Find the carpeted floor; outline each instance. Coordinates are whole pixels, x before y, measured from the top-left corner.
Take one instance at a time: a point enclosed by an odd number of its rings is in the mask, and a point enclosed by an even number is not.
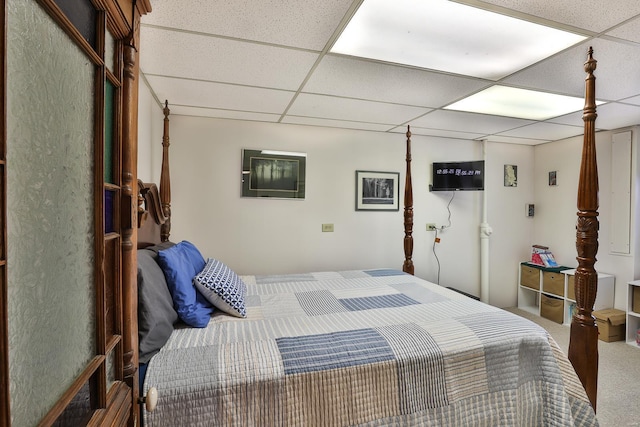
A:
[[[599,368],[598,383],[597,416],[601,427],[617,427],[640,426],[640,347],[636,348],[622,341],[610,343],[599,341]],[[516,308],[507,308],[507,310],[533,321],[546,329],[566,353],[568,348],[569,340],[569,326],[564,326]]]

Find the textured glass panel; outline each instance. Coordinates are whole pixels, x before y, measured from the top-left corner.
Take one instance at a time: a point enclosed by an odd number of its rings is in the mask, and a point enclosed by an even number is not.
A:
[[[113,73],[116,68],[116,59],[115,55],[116,45],[116,41],[109,31],[106,31],[105,38],[105,55],[104,59],[106,67]]]
[[[107,381],[107,389],[108,391],[116,380],[115,369],[115,350],[108,354],[106,359]]]
[[[114,174],[113,167],[113,149],[114,145],[113,136],[114,135],[113,128],[113,112],[115,88],[108,80],[105,83],[105,120],[104,127],[105,125],[104,134],[104,181],[110,183],[114,183],[113,178]]]
[[[57,427],[82,426],[87,424],[93,414],[91,406],[90,397],[91,397],[89,383],[86,383],[61,415],[52,426]]]
[[[90,0],[54,0],[67,17],[89,43],[95,50],[96,34],[96,11]]]
[[[8,291],[8,306],[11,412],[13,426],[35,426],[89,363],[95,351],[94,234],[93,119],[95,67],[35,1],[7,0],[7,157],[9,161],[7,169]]]

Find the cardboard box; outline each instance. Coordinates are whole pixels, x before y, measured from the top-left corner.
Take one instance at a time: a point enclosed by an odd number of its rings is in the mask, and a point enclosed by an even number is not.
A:
[[[633,289],[632,311],[636,313],[640,313],[640,287],[634,286]]]
[[[599,331],[599,339],[606,342],[611,342],[625,340],[625,332],[626,314],[624,311],[616,309],[605,309],[603,310],[594,311],[593,314],[596,320]]]
[[[529,266],[525,264],[521,264],[521,270],[520,285],[528,287],[536,290],[540,290],[540,270],[537,268]]]
[[[560,298],[557,298],[541,294],[540,311],[540,315],[543,317],[558,323],[562,324],[564,319],[564,300]]]
[[[564,295],[564,279],[565,275],[557,272],[543,271],[543,291],[549,293],[563,297]]]

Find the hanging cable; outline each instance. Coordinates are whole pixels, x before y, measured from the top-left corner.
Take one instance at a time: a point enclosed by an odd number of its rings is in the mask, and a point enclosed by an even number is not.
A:
[[[452,215],[451,211],[450,206],[454,198],[456,192],[452,190],[452,194],[450,199],[447,205],[448,216],[447,220],[448,224],[445,226],[440,227],[441,230],[451,227],[451,215]]]
[[[451,227],[452,223],[451,222],[451,215],[452,215],[451,211],[450,206],[455,196],[456,191],[452,191],[451,197],[447,205],[448,216],[447,221],[447,225],[442,226],[434,228],[435,234],[432,250],[437,263],[437,280],[436,284],[440,285],[439,284],[441,267],[439,259],[436,252],[436,244],[439,243],[438,231],[442,231],[446,229]]]
[[[437,263],[437,279],[436,284],[440,285],[439,284],[440,276],[440,262],[436,252],[436,244],[438,241],[438,230],[436,227],[435,232],[435,237],[433,242],[433,246],[432,250]]]

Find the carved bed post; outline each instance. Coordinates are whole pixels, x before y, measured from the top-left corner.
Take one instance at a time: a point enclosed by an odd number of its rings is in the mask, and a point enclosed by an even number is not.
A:
[[[171,191],[169,165],[169,147],[170,143],[169,132],[169,118],[170,110],[168,107],[168,101],[165,99],[165,106],[163,110],[164,116],[164,126],[162,143],[163,149],[160,183],[160,195],[163,213],[166,218],[166,220],[161,229],[161,239],[163,242],[169,240],[171,225]]]
[[[136,48],[139,44],[139,18],[134,18],[132,31],[129,37],[123,45],[123,58],[124,64],[122,90],[123,106],[122,133],[123,137],[121,183],[122,194],[121,199],[122,264],[123,336],[123,373],[125,382],[131,387],[133,403],[129,420],[131,426],[137,424],[138,412],[137,400],[139,393],[138,374],[138,357],[137,276],[137,255],[135,249],[138,235],[133,230],[137,228],[137,127],[138,83],[137,78],[139,74],[138,55]]]
[[[585,82],[585,104],[583,112],[584,130],[584,138],[577,201],[578,213],[577,211],[576,242],[578,267],[575,276],[575,289],[577,309],[572,319],[570,335],[569,358],[586,391],[594,411],[596,407],[598,364],[598,329],[592,313],[597,291],[597,273],[594,268],[598,246],[598,180],[596,156],[595,133],[596,106],[595,101],[595,78],[593,74],[597,62],[593,57],[593,49],[589,48],[587,60],[583,66],[587,75]]]
[[[413,244],[413,239],[412,235],[413,227],[413,200],[411,162],[411,137],[410,126],[407,126],[407,130],[406,135],[407,139],[406,144],[406,176],[405,183],[404,206],[404,227],[405,231],[404,244],[405,260],[403,266],[403,271],[410,274],[414,275],[414,265],[412,260]]]

